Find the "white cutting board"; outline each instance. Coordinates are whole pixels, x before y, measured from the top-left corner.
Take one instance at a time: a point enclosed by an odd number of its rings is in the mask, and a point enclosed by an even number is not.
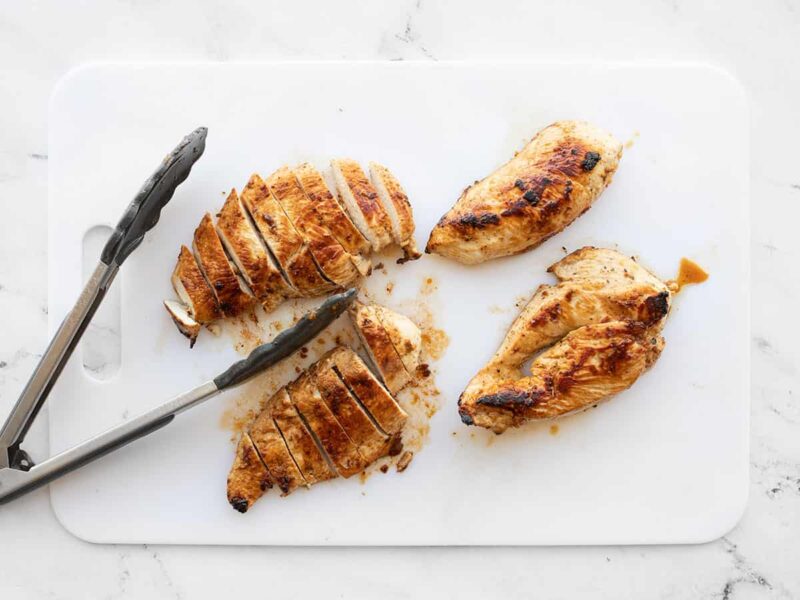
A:
[[[281,499],[273,492],[241,516],[225,502],[225,480],[234,450],[220,420],[235,391],[184,414],[166,428],[51,485],[52,507],[67,530],[94,542],[222,544],[572,544],[705,542],[723,534],[737,522],[746,504],[748,473],[749,355],[748,109],[745,94],[735,80],[717,69],[693,65],[470,63],[282,63],[278,64],[94,65],[68,74],[53,95],[50,126],[49,309],[51,332],[79,294],[82,236],[95,224],[112,224],[159,159],[196,125],[209,127],[207,151],[164,212],[160,223],[123,267],[116,283],[122,290],[122,365],[117,377],[101,383],[87,377],[77,357],[66,368],[50,400],[51,445],[53,453],[206,380],[237,358],[230,339],[204,334],[191,352],[164,312],[160,299],[173,296],[168,280],[179,245],[188,241],[203,212],[219,210],[225,189],[242,186],[252,171],[267,173],[285,163],[313,160],[320,168],[337,155],[384,162],[399,175],[415,207],[419,244],[464,187],[504,162],[540,128],[558,119],[587,119],[634,143],[626,150],[613,183],[589,212],[564,232],[532,252],[470,268],[429,256],[377,277],[374,287],[396,282],[392,303],[414,299],[423,278],[432,276],[440,287],[428,300],[452,343],[437,366],[443,406],[431,421],[430,440],[405,473],[376,474],[365,482],[337,480]],[[591,412],[561,421],[558,436],[536,426],[498,437],[461,424],[455,408],[459,392],[496,347],[517,311],[514,302],[548,280],[547,265],[585,244],[616,246],[637,256],[663,278],[674,276],[681,256],[692,257],[712,274],[706,285],[690,287],[678,297],[664,333],[668,344],[660,360],[633,388]]]

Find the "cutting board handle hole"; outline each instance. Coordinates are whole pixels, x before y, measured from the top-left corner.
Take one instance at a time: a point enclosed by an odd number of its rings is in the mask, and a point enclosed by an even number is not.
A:
[[[82,338],[80,351],[84,371],[90,378],[101,381],[110,379],[117,374],[121,366],[121,278],[118,277],[108,291],[105,298],[94,316]],[[95,226],[88,230],[83,237],[82,250],[82,272],[83,284],[87,281],[97,265],[102,250],[113,229],[107,226]]]

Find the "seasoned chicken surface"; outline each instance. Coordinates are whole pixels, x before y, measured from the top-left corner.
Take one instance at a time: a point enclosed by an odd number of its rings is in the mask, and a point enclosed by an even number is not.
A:
[[[418,259],[421,255],[416,246],[414,238],[415,225],[412,208],[407,196],[400,183],[388,169],[382,165],[372,162],[369,166],[371,179],[382,203],[391,222],[391,230],[394,241],[404,250],[404,257],[401,262]]]
[[[296,292],[282,274],[280,269],[268,252],[264,243],[253,226],[235,189],[232,190],[218,216],[217,229],[221,241],[251,290],[268,311],[272,309],[288,297],[296,296]]]
[[[375,305],[368,305],[355,302],[348,311],[358,334],[369,357],[379,373],[389,392],[395,394],[411,381],[411,376],[405,366],[400,355],[391,340],[378,315]]]
[[[327,228],[333,236],[351,256],[351,260],[362,275],[369,275],[371,271],[371,261],[363,256],[370,252],[371,246],[369,242],[360,232],[344,209],[330,191],[321,173],[308,163],[303,163],[292,170],[299,184],[314,207],[315,212],[323,226]]]
[[[178,261],[172,275],[172,284],[181,302],[185,305],[190,316],[199,324],[207,324],[221,317],[221,313],[214,294],[204,277],[192,253],[186,246],[182,246],[179,254]]]
[[[272,255],[285,276],[302,297],[313,297],[332,292],[337,286],[325,277],[318,266],[309,247],[294,226],[281,205],[258,174],[253,174],[241,194],[242,201]]]
[[[580,121],[559,121],[543,129],[520,151],[511,160],[487,177],[464,190],[452,209],[443,216],[433,230],[426,247],[426,252],[433,253],[467,264],[476,264],[495,258],[521,253],[536,246],[566,227],[587,210],[611,181],[622,153],[622,145],[609,134],[588,123]]]
[[[228,500],[237,511],[244,512],[274,483],[285,496],[301,485],[309,485],[340,476],[349,477],[360,472],[371,463],[388,454],[399,437],[407,415],[352,350],[338,347],[329,352],[292,382],[276,392],[240,439],[235,459],[228,478]]]
[[[548,268],[560,281],[554,286],[542,285],[512,325],[500,347],[484,368],[472,379],[459,399],[459,411],[463,422],[489,428],[498,433],[529,420],[557,417],[591,405],[628,387],[659,356],[664,341],[659,334],[670,308],[672,295],[668,286],[633,260],[613,250],[587,247],[574,252]],[[534,357],[529,378],[522,373],[523,364]],[[540,355],[534,355],[548,346],[552,346]]]
[[[250,437],[245,433],[241,437],[237,447],[234,464],[229,473],[227,484],[227,494],[229,503],[238,511],[243,513],[273,485],[268,470],[261,461]]]
[[[339,161],[343,167],[346,202],[333,195],[321,173],[307,162],[292,168],[284,166],[265,179],[253,173],[240,195],[233,188],[215,220],[210,214],[204,215],[194,234],[192,250],[182,249],[172,279],[179,301],[166,300],[164,306],[177,328],[193,345],[202,327],[224,317],[236,317],[261,305],[268,313],[289,298],[322,296],[352,284],[360,277],[371,275],[372,265],[368,255],[373,249],[396,243],[403,248],[407,258],[413,253],[413,216],[410,205],[398,181],[385,167],[373,164],[373,176],[377,190],[367,178],[360,166],[352,161]],[[385,211],[380,197],[384,198],[389,208]]]
[[[227,257],[214,225],[211,215],[206,213],[195,231],[193,242],[193,248],[194,254],[202,271],[215,294],[221,310],[225,316],[235,316],[251,308],[256,300],[250,292],[244,282],[234,269]]]
[[[349,213],[365,238],[369,240],[374,250],[379,251],[392,243],[392,225],[389,217],[375,188],[357,162],[350,159],[338,159],[331,162],[332,170],[340,199],[348,209]]]
[[[373,304],[374,313],[383,328],[386,332],[391,343],[398,354],[407,372],[413,378],[419,364],[422,345],[422,333],[418,326],[407,317],[384,306]]]

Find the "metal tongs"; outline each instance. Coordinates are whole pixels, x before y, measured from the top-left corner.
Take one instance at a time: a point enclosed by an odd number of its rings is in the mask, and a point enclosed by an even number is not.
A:
[[[291,328],[284,331],[271,342],[258,347],[246,358],[235,363],[214,379],[176,397],[162,405],[129,420],[37,464],[20,446],[31,425],[105,295],[122,263],[142,243],[145,233],[158,223],[161,210],[172,197],[176,189],[188,176],[194,164],[204,152],[207,128],[199,128],[190,134],[169,154],[131,202],[103,249],[99,263],[74,306],[65,318],[45,352],[0,432],[0,504],[10,501],[168,424],[175,416],[226,389],[238,385],[288,356],[311,340],[341,314],[357,295],[354,289],[329,297],[318,309],[306,315]]]

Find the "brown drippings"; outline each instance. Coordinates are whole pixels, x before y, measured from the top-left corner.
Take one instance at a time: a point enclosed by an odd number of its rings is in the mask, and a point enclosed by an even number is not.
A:
[[[413,458],[413,452],[407,451],[403,453],[403,454],[397,462],[396,469],[398,473],[405,471],[408,466]]]
[[[677,293],[681,291],[683,287],[687,285],[703,283],[709,278],[709,274],[695,262],[685,257],[681,259],[678,275],[676,279],[667,282],[673,293]]]
[[[439,360],[444,354],[448,346],[450,341],[449,337],[445,331],[437,328],[430,327],[422,330],[422,340],[423,348],[432,359]]]
[[[420,288],[420,295],[430,295],[438,290],[438,284],[432,277],[428,277],[424,279]]]
[[[393,291],[394,287],[395,284],[392,282],[388,282],[386,285],[386,293],[389,295],[391,295]]]
[[[629,149],[634,145],[635,141],[639,138],[640,134],[638,131],[634,131],[632,135],[628,140],[624,142],[624,147],[625,149]]]
[[[559,432],[559,425],[557,424],[551,424],[549,428],[549,433],[554,436],[558,434]]]

